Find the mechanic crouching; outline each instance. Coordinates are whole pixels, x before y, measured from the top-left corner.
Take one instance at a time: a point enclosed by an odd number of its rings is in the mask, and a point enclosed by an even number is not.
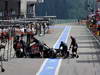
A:
[[[59,48],[61,51],[61,56],[65,58],[69,57],[69,53],[67,45],[62,41],[61,42],[61,43],[59,47]]]

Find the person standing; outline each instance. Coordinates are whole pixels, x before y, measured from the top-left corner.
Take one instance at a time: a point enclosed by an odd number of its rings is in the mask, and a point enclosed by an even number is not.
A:
[[[72,57],[76,56],[77,57],[78,57],[77,53],[78,45],[75,38],[73,36],[69,37],[71,38],[71,42],[69,50],[72,49]]]

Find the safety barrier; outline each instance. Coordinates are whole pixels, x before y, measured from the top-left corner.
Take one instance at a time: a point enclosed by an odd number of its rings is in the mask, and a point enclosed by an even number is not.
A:
[[[61,24],[68,23],[77,22],[77,19],[54,19],[54,24]]]
[[[100,25],[96,24],[92,24],[91,22],[87,21],[87,23],[86,23],[88,28],[91,30],[94,35],[99,36],[100,36]]]

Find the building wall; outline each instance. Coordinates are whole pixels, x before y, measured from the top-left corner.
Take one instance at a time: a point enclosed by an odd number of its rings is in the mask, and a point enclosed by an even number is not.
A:
[[[53,16],[57,16],[57,18],[62,19],[77,19],[78,17],[82,18],[82,19],[87,17],[87,11],[88,13],[87,8],[87,4],[88,6],[87,1],[89,0],[44,0],[44,3],[42,4],[37,5],[39,4],[37,4],[36,8],[37,16],[46,16],[44,15]],[[95,3],[93,1],[95,0],[90,0],[91,4],[92,2],[91,6],[94,7],[93,5]]]
[[[38,2],[37,1],[41,2],[40,3],[44,1],[44,0],[0,0],[0,17],[1,15],[4,16],[8,16],[6,17],[11,16],[15,16],[13,15],[17,16],[22,15],[26,16],[26,15],[28,12],[27,13],[28,9],[29,9],[33,11],[32,14],[36,14],[33,12],[35,12],[35,8],[34,4]],[[32,5],[33,3],[33,6],[30,7],[30,5]],[[29,7],[31,8],[28,8]]]
[[[15,15],[19,15],[20,12],[19,8],[20,10],[19,5],[19,0],[0,0],[0,13],[2,13],[2,15],[0,15],[1,16],[9,16],[7,17]]]
[[[27,1],[25,0],[21,0],[21,5],[20,9],[21,15],[25,15],[27,10],[26,11],[27,5]]]

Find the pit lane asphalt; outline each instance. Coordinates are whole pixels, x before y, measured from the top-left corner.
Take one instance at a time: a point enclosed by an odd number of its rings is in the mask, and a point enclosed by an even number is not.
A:
[[[88,30],[86,26],[84,25],[78,25],[70,23],[66,24],[64,24],[72,27],[71,30],[70,35],[74,36],[76,39],[78,43],[79,47],[78,52],[79,56],[78,60],[77,58],[72,59],[72,58],[63,59],[60,67],[59,72],[58,74],[61,75],[100,75],[100,46],[99,46],[94,38]],[[26,58],[22,58],[20,59],[14,58],[7,62],[4,62],[4,68],[7,70],[3,73],[0,72],[0,75],[35,75],[37,73],[41,66],[44,60],[45,59],[37,59],[33,58],[33,59]],[[49,46],[52,48],[55,43],[59,37],[64,28],[62,25],[60,27],[58,26],[53,27],[50,32],[50,34],[48,34],[45,36],[40,37],[36,36],[36,37],[42,41],[43,41]],[[70,41],[70,37],[67,44],[69,47]]]

